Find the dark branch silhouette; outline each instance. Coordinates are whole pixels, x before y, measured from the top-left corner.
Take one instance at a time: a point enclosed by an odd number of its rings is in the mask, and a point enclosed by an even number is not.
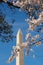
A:
[[[8,1],[6,2],[2,0],[0,0],[0,3],[4,2],[5,3],[6,3],[10,6],[12,6],[16,8],[20,8],[20,7],[13,5],[14,4]]]
[[[2,15],[0,15],[0,40],[3,42],[7,42],[13,39],[14,35],[13,34],[12,25],[11,25],[7,22],[4,20],[4,16]]]

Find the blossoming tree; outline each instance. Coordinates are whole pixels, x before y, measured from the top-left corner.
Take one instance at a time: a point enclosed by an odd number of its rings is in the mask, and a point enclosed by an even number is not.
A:
[[[26,47],[26,51],[27,49],[26,54],[27,56],[29,52],[29,50],[32,50],[32,46],[37,45],[37,46],[43,43],[40,43],[43,41],[43,37],[40,35],[43,34],[43,0],[10,0],[12,1],[6,0],[1,0],[1,2],[5,2],[9,5],[22,10],[22,9],[26,11],[26,12],[29,17],[30,18],[25,19],[25,20],[28,24],[29,25],[27,30],[28,34],[27,33],[25,39],[26,37],[26,42],[24,42],[23,47]],[[18,51],[18,49],[16,47],[14,53],[16,54]],[[33,37],[32,35],[31,31],[32,32],[34,33],[35,31],[36,33]],[[12,55],[12,57],[13,57],[13,56]]]

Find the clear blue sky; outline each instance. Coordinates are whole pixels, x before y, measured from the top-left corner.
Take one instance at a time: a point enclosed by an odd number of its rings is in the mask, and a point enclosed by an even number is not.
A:
[[[15,24],[14,22],[13,27],[14,35],[16,35],[19,28],[22,30],[23,34],[23,39],[25,37],[27,28],[28,28],[28,25],[26,21],[25,23],[25,19],[28,18],[28,15],[26,15],[26,12],[22,10],[22,11],[17,10],[19,9],[12,9],[12,10],[7,6],[9,5],[2,3],[4,4],[0,4],[0,9],[2,12],[2,13],[6,15],[5,20],[11,24],[12,20],[16,19],[15,20]],[[31,51],[28,57],[24,55],[24,65],[43,65],[43,45],[38,46],[40,47],[33,47],[33,48],[35,52],[33,53]],[[9,64],[6,63],[6,62],[11,54],[12,46],[15,45],[16,45],[16,39],[14,39],[13,43],[12,41],[8,43],[2,43],[0,40],[0,65],[16,65],[16,62],[14,58],[14,61]],[[35,53],[37,55],[35,59],[34,57],[33,59],[32,54],[34,54]],[[34,33],[35,33],[35,32],[34,31]],[[25,39],[24,40],[25,42]]]

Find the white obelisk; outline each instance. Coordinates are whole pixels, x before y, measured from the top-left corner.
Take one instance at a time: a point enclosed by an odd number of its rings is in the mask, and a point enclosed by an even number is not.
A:
[[[18,56],[16,58],[16,65],[24,65],[24,56],[23,49],[20,48],[20,52],[18,52]],[[21,43],[22,45],[23,39],[23,38],[21,30],[19,28],[17,35],[16,45],[20,47]]]

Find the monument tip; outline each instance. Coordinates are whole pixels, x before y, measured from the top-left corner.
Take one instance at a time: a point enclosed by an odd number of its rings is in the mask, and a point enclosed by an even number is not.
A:
[[[18,34],[22,34],[22,32],[20,28],[18,31]]]

